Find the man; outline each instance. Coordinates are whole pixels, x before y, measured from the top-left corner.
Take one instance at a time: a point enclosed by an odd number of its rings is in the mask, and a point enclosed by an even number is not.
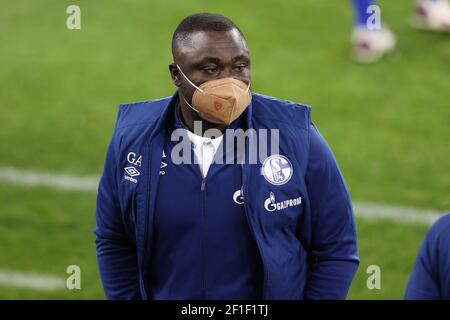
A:
[[[405,299],[412,300],[450,300],[450,213],[438,220],[430,230],[423,243],[418,254],[415,265],[408,284],[406,292]]]
[[[173,62],[169,67],[173,82],[178,89],[172,97],[121,106],[112,140],[107,153],[104,172],[100,182],[97,203],[97,224],[95,230],[99,267],[106,296],[113,299],[344,299],[359,264],[356,231],[349,192],[331,151],[311,121],[310,107],[250,92],[250,56],[246,40],[238,27],[226,17],[216,14],[201,13],[185,18],[174,32],[172,43]],[[256,161],[251,161],[249,152],[270,133],[271,153]],[[227,147],[232,139],[226,133],[230,132],[245,132],[244,146]],[[194,157],[194,163],[179,160]],[[215,135],[205,134],[212,129]]]

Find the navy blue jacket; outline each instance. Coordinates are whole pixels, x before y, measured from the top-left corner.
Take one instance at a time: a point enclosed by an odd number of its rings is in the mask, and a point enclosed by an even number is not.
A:
[[[289,182],[282,185],[271,185],[261,176],[261,163],[253,164],[246,162],[242,169],[244,207],[251,231],[257,243],[264,270],[262,299],[345,299],[359,263],[355,222],[349,192],[332,152],[310,120],[310,107],[254,93],[250,105],[244,114],[247,129],[279,129],[280,154],[290,160],[293,170]],[[171,97],[120,106],[114,134],[108,148],[104,170],[98,189],[95,233],[99,268],[107,299],[148,299],[149,294],[147,285],[151,252],[156,197],[166,123],[171,120],[179,98],[177,94]],[[293,206],[284,210],[282,214],[268,214],[263,205],[272,190],[290,199],[302,198],[301,206]],[[246,139],[246,150],[253,144],[252,139]],[[180,187],[181,182],[173,182]],[[168,194],[168,201],[172,200]]]
[[[405,299],[412,300],[450,300],[450,214],[447,214],[437,221],[430,230],[422,244],[417,257],[413,272],[410,277],[405,296]]]

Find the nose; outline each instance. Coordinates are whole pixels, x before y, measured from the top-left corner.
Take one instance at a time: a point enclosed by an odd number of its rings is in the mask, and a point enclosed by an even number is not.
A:
[[[232,67],[226,67],[221,73],[219,78],[233,78],[234,76],[233,70]]]
[[[229,67],[223,68],[223,69],[217,79],[228,78],[233,78],[237,80],[241,81],[247,84],[248,85],[250,81],[249,76],[235,71],[233,66],[231,66]]]

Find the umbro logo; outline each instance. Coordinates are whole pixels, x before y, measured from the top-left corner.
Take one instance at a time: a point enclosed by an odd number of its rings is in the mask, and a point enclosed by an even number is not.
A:
[[[135,177],[140,175],[140,173],[136,168],[132,167],[127,167],[124,169],[127,174],[124,177],[124,179],[134,183],[136,183],[139,181],[133,177]]]
[[[132,177],[139,176],[140,174],[140,173],[136,168],[132,167],[127,167],[124,169],[127,174]]]

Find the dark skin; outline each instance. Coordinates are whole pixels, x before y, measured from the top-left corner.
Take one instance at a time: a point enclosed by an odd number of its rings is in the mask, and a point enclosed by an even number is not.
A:
[[[211,128],[215,128],[219,130],[223,133],[227,126],[219,123],[201,113],[198,113],[186,104],[185,99],[192,105],[192,95],[196,89],[188,82],[178,69],[176,63],[188,78],[198,87],[202,84],[207,81],[231,77],[244,82],[248,85],[251,79],[250,64],[250,57],[247,43],[237,29],[230,29],[232,30],[221,32],[208,32],[200,31],[190,34],[188,39],[177,41],[173,48],[173,53],[174,63],[170,64],[169,68],[173,83],[178,87],[179,101],[182,121],[190,131],[194,131],[194,121],[201,121],[203,132]]]

